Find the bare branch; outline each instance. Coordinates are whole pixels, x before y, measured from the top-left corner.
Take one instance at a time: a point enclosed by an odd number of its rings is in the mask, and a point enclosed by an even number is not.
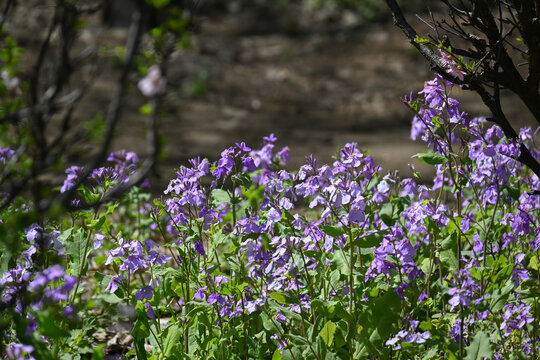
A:
[[[452,11],[460,16],[466,16],[469,24],[479,29],[487,36],[488,42],[486,49],[477,49],[485,51],[481,61],[482,73],[480,77],[475,74],[466,74],[463,81],[449,76],[446,71],[446,66],[438,55],[426,44],[415,41],[418,35],[413,27],[409,25],[395,0],[386,0],[387,4],[391,11],[396,25],[402,30],[410,42],[429,62],[433,70],[446,79],[455,83],[462,85],[464,89],[472,90],[478,93],[493,115],[490,119],[500,126],[507,138],[517,140],[518,136],[502,110],[499,100],[499,86],[503,86],[512,90],[520,97],[540,124],[540,97],[537,90],[533,91],[527,87],[513,63],[504,46],[504,38],[501,32],[503,26],[497,26],[488,6],[482,0],[473,0],[473,9],[460,10],[451,5],[448,1],[444,1]],[[531,169],[540,178],[540,165],[525,146],[521,144],[521,155],[516,159]],[[495,68],[483,64],[492,50],[495,56]],[[490,94],[484,86],[489,83],[493,83],[494,94]],[[483,44],[475,44],[477,48]],[[500,65],[502,72],[497,69]]]
[[[82,172],[71,189],[60,195],[59,202],[67,207],[71,207],[71,201],[74,197],[77,188],[81,185],[94,169],[104,162],[109,151],[110,146],[115,128],[120,116],[121,106],[124,96],[129,74],[132,67],[134,58],[139,46],[140,38],[142,34],[142,15],[140,10],[134,12],[132,16],[132,23],[130,28],[126,46],[126,55],[123,70],[114,90],[106,116],[106,129],[105,138],[97,155],[89,163],[85,165]],[[52,200],[39,205],[41,209],[48,209],[52,204]]]

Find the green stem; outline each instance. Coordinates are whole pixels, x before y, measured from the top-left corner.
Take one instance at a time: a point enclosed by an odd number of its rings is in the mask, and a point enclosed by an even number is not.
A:
[[[83,254],[83,257],[79,267],[79,270],[77,276],[77,280],[73,294],[70,304],[73,305],[74,302],[77,295],[78,289],[79,287],[82,274],[86,261],[90,240],[92,236],[93,232],[91,229],[88,233]],[[98,215],[98,210],[96,209],[93,216],[92,220],[96,220],[96,219]]]
[[[354,255],[354,248],[352,243],[353,239],[351,231],[349,227],[348,231],[349,247],[349,256],[350,258],[349,263],[350,267],[349,276],[349,289],[350,287],[349,294],[350,298],[349,299],[349,309],[350,313],[354,318],[354,295],[353,297],[354,291],[354,271],[353,273],[356,258]]]

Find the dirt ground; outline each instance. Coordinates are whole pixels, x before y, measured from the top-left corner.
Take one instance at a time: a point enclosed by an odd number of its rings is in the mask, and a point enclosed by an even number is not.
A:
[[[174,52],[169,69],[169,89],[160,123],[160,134],[165,138],[164,158],[160,163],[154,184],[157,191],[164,188],[174,169],[191,157],[200,156],[217,159],[221,150],[239,141],[245,141],[249,146],[257,147],[263,137],[273,132],[278,138],[278,146],[289,146],[291,151],[291,169],[296,169],[310,153],[316,155],[322,164],[332,161],[332,156],[347,142],[357,142],[362,149],[368,150],[385,171],[398,170],[403,177],[410,175],[408,164],[414,162],[411,156],[424,149],[423,144],[409,140],[410,111],[401,103],[400,97],[423,88],[423,82],[432,78],[427,62],[415,52],[398,29],[393,26],[389,14],[386,22],[360,25],[350,13],[336,26],[301,26],[292,32],[280,21],[256,13],[234,10],[203,17],[193,39],[194,49]],[[145,101],[135,88],[131,90],[121,120],[113,148],[135,151],[144,156],[144,118],[137,110]],[[111,68],[100,76],[75,115],[83,119],[106,107],[117,76]],[[127,29],[120,28],[110,29],[91,26],[81,34],[81,41],[90,44],[106,41],[110,47],[123,44]],[[479,99],[470,93],[455,94],[464,101],[463,109],[475,116],[488,113]],[[509,118],[520,116],[520,108],[511,106]],[[414,24],[419,24],[411,14]]]

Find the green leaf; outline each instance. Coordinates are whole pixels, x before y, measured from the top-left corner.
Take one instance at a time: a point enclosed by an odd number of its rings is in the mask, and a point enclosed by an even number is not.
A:
[[[360,337],[372,355],[379,353],[383,350],[382,344],[388,337],[392,333],[396,331],[399,318],[399,314],[401,307],[401,301],[398,295],[393,291],[389,291],[380,297],[376,298],[372,301],[370,300],[368,307],[362,313],[356,321],[363,326],[360,332]]]
[[[339,288],[339,286],[343,284],[340,280],[341,276],[341,271],[338,269],[336,269],[331,272],[329,277],[330,285],[335,289]]]
[[[160,9],[166,6],[170,3],[170,0],[147,0],[147,3],[152,6],[158,9]]]
[[[384,237],[388,232],[388,230],[382,230],[384,231],[380,231],[373,233],[369,234],[360,238],[358,238],[353,241],[353,245],[357,246],[360,248],[370,248],[379,245]]]
[[[426,352],[422,360],[428,360],[436,357],[437,355],[437,348],[431,348],[427,353]]]
[[[379,215],[381,219],[388,226],[393,226],[397,220],[398,219],[396,214],[394,214],[394,208],[393,204],[389,203],[385,203],[381,208],[380,212],[379,210]]]
[[[425,151],[417,154],[413,156],[419,158],[419,162],[423,162],[431,165],[444,164],[448,162],[448,158],[435,152],[431,150],[427,151]]]
[[[490,359],[492,354],[492,350],[490,342],[488,333],[483,331],[479,331],[472,340],[470,345],[466,348],[467,354],[464,360],[481,360],[485,358]]]
[[[70,334],[68,332],[60,327],[61,323],[55,317],[55,316],[47,311],[36,314],[37,321],[39,324],[40,333],[50,338],[57,339],[62,337],[66,337]]]
[[[182,329],[177,325],[173,325],[167,328],[167,335],[164,342],[163,343],[163,353],[166,357],[171,355],[175,346],[179,341],[182,335]]]
[[[278,292],[273,292],[269,294],[270,297],[275,300],[281,304],[286,304],[287,302],[286,297],[282,294]]]
[[[495,313],[499,311],[507,304],[511,291],[514,287],[513,282],[509,279],[506,285],[502,288],[497,287],[493,292],[491,304],[490,303],[491,312]]]
[[[137,313],[137,319],[133,329],[132,334],[135,340],[142,340],[144,349],[144,339],[150,335],[150,328],[145,308],[143,303],[137,303],[136,309]]]
[[[220,189],[214,189],[212,192],[212,196],[213,200],[216,205],[219,205],[223,203],[230,202],[231,198],[228,192],[224,190]]]
[[[281,356],[281,360],[294,360],[303,359],[302,354],[299,347],[296,347],[292,346],[283,350]]]
[[[103,215],[98,218],[99,219],[92,220],[88,228],[96,231],[102,230],[101,229],[106,220],[106,215],[103,214]]]
[[[536,256],[531,257],[531,258],[527,267],[532,270],[539,270],[539,258],[540,257]]]
[[[145,343],[144,339],[138,339],[135,337],[134,343],[138,350],[138,358],[142,360],[147,360],[147,355],[146,350],[144,345]]]
[[[430,43],[428,39],[420,37],[421,36],[417,35],[416,36],[414,40],[415,43],[424,44],[428,44]]]
[[[80,228],[75,232],[74,232],[69,240],[65,243],[66,253],[69,257],[71,261],[70,267],[71,271],[71,275],[78,277],[80,275],[81,266],[81,262],[84,257],[85,243],[85,239],[87,236],[86,232]],[[85,269],[82,269],[82,276],[85,272]]]
[[[342,226],[325,225],[321,225],[321,230],[326,234],[333,237],[337,237],[342,235],[346,233],[347,229]]]
[[[93,351],[93,354],[91,360],[101,360],[104,358],[105,354],[104,352],[105,344],[101,344],[101,345],[96,346]]]
[[[151,104],[147,103],[147,104],[142,105],[139,109],[140,114],[145,115],[149,115],[151,114],[153,109]]]
[[[459,264],[456,253],[453,249],[448,249],[450,250],[445,250],[440,252],[439,257],[440,261],[452,271],[452,272],[457,270],[459,266]]]
[[[332,321],[328,321],[324,326],[320,332],[319,335],[327,346],[331,346],[334,340],[334,335],[336,331],[336,326],[334,322]]]

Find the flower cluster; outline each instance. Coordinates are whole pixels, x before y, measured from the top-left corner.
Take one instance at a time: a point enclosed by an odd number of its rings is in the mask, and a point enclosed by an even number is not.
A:
[[[129,176],[135,172],[137,165],[139,161],[138,157],[135,153],[122,150],[120,151],[111,153],[106,160],[112,165],[98,168],[93,170],[89,177],[94,183],[97,186],[107,187],[116,182],[126,182],[129,180]],[[77,183],[78,179],[83,171],[83,168],[74,165],[65,170],[67,176],[61,188],[60,192],[63,193],[71,189]]]
[[[449,93],[455,85],[438,77],[426,83],[416,99],[405,99],[415,114],[411,136],[425,141],[430,149],[416,156],[436,168],[433,182],[422,183],[422,177],[402,178],[395,173],[386,173],[355,143],[346,144],[337,154],[332,164],[319,164],[313,155],[296,171],[287,171],[288,148],[277,149],[274,134],[263,138],[261,149],[253,149],[241,141],[223,151],[215,163],[197,157],[179,168],[160,199],[152,203],[136,189],[114,204],[103,204],[103,208],[73,213],[69,229],[64,224],[32,225],[25,230],[26,245],[16,266],[4,273],[0,282],[2,308],[11,308],[26,320],[27,332],[39,334],[39,311],[59,308],[66,319],[75,317],[75,307],[67,306],[69,296],[91,270],[105,302],[123,301],[137,313],[132,333],[138,352],[151,343],[153,357],[183,351],[196,359],[234,352],[246,357],[267,358],[290,353],[292,358],[305,357],[325,358],[330,352],[341,358],[410,358],[447,353],[455,357],[493,358],[534,357],[540,353],[535,290],[540,261],[539,198],[533,190],[540,188],[539,179],[515,159],[527,148],[536,157],[535,134],[529,127],[521,130],[517,139],[506,139],[501,129],[482,118],[469,119]],[[138,165],[135,153],[119,152],[109,155],[110,166],[95,170],[82,186],[92,183],[100,192],[114,183],[125,181]],[[42,342],[25,342],[13,331],[9,332],[9,357],[38,356]],[[62,192],[75,185],[83,169],[70,167]],[[14,154],[4,150],[5,160]]]

